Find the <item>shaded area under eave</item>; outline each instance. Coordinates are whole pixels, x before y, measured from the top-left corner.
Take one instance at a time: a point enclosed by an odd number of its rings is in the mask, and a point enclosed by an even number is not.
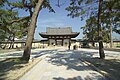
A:
[[[73,38],[77,37],[80,33],[78,32],[74,32],[66,34],[61,34],[63,33],[59,34],[51,34],[44,32],[42,32],[38,34],[40,35],[40,36],[44,38],[48,38],[50,36],[71,36],[69,37]]]

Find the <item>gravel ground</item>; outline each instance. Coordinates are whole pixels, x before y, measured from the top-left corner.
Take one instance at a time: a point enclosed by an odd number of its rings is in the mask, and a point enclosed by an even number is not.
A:
[[[57,48],[39,49],[34,49],[32,50],[31,59],[32,61],[28,64],[26,64],[14,65],[12,68],[9,68],[9,70],[6,68],[8,71],[0,72],[0,78],[1,80],[1,77],[8,77],[4,80],[13,80],[24,74],[25,74],[20,80],[99,80],[106,80],[104,76],[98,72],[93,70],[90,66],[86,64],[82,61],[79,59],[86,59],[91,60],[91,64],[93,62],[94,64],[95,60],[94,58],[98,58],[99,57],[98,50],[90,49],[84,49],[80,48],[77,50],[67,50],[64,48],[59,47],[61,48]],[[12,52],[8,52],[0,54],[0,62],[5,63],[3,60],[7,60],[5,59],[10,58],[21,57],[23,52],[24,51],[16,51]],[[120,52],[110,51],[105,51],[106,59],[104,60],[116,59],[114,60],[119,60],[120,58]],[[37,63],[37,62],[40,57],[42,58],[40,62],[34,67],[31,69],[32,65]],[[106,63],[101,62],[100,65],[106,64],[110,62],[106,62]],[[8,62],[3,66],[5,66],[9,67]],[[106,70],[108,69],[109,69],[110,66],[106,66]],[[104,71],[106,71],[105,70],[100,68],[101,67],[96,66],[97,67]],[[25,73],[29,70],[31,71],[26,74]],[[14,69],[17,67],[13,67],[16,66],[17,66],[18,69]],[[113,62],[111,60],[111,62],[111,66]],[[1,63],[0,63],[0,67],[2,67]],[[116,66],[119,66],[115,64],[113,64]],[[102,66],[101,66],[102,68],[106,65]],[[1,74],[5,74],[4,76],[2,75]],[[118,70],[113,70],[115,71],[117,71]],[[14,64],[12,63],[11,63],[12,65]],[[113,68],[111,69],[112,71],[113,69]],[[108,73],[110,73],[109,70]],[[118,69],[120,68],[115,68]],[[95,63],[94,65],[96,65]],[[117,74],[116,76],[118,76]]]

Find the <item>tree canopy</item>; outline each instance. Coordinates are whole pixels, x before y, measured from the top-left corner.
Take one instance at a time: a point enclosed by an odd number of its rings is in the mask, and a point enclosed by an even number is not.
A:
[[[37,18],[39,13],[43,8],[47,8],[49,11],[50,12],[55,12],[53,8],[52,8],[49,0],[21,0],[13,2],[11,2],[8,0],[1,0],[0,3],[0,37],[2,37],[1,41],[2,40],[8,39],[9,40],[14,41],[14,38],[20,38],[26,35],[27,35],[26,45],[24,50],[23,57],[29,60],[31,52],[32,41],[33,41],[35,29],[37,26],[36,27]],[[120,1],[116,0],[70,0],[70,5],[65,9],[69,12],[68,15],[69,16],[73,17],[71,18],[79,17],[82,19],[80,20],[87,19],[86,24],[83,28],[84,32],[84,34],[86,34],[88,38],[92,40],[96,40],[97,39],[99,43],[100,48],[99,46],[100,55],[103,55],[101,58],[104,58],[104,53],[103,45],[103,41],[109,41],[109,33],[111,29],[110,28],[112,25],[113,31],[120,34],[120,19],[117,17],[120,17],[119,13],[120,7]],[[29,13],[27,16],[23,16],[23,17],[18,16],[19,12],[14,9],[21,9]],[[60,6],[59,4],[59,0],[58,1],[58,7]]]

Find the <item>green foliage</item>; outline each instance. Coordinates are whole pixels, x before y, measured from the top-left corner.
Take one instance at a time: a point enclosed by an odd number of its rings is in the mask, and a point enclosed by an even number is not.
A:
[[[1,0],[0,3],[0,28],[1,26],[0,31],[0,37],[1,37],[0,41],[7,40],[14,41],[15,38],[21,38],[27,35],[29,25],[30,25],[31,18],[35,7],[37,2],[39,1],[37,0],[23,0],[11,2],[8,0]],[[49,0],[44,0],[44,1],[41,8],[40,9],[46,8],[50,11],[48,12],[55,12],[51,6]],[[18,17],[18,15],[19,13],[15,10],[18,9],[22,9],[28,12],[29,12],[29,18],[28,16],[26,17],[22,17],[24,18]]]
[[[5,26],[9,24],[7,23],[9,23],[14,19],[12,18],[16,19],[16,17],[18,13],[19,12],[15,12],[10,10],[6,10],[0,9],[0,21],[1,27],[5,27]]]
[[[103,4],[103,8],[102,8],[104,11],[102,15],[101,14],[102,19],[101,17],[102,21],[102,23],[107,25],[104,27],[107,27],[109,30],[110,27],[110,23],[112,25],[113,31],[119,34],[120,34],[120,22],[119,24],[120,20],[118,17],[120,17],[119,11],[120,9],[120,4],[119,6],[120,2],[120,1],[116,0],[110,0],[108,1],[104,1]],[[111,21],[110,22],[110,20],[111,20]]]
[[[92,2],[92,0],[87,0],[86,3],[87,4],[91,4]]]
[[[9,6],[10,5],[8,1],[7,4],[3,3],[4,4],[6,5],[2,5],[0,8],[0,42],[5,41],[5,40],[12,41],[16,38],[22,38],[22,37],[27,35],[27,34],[26,30],[24,33],[23,30],[27,27],[29,26],[27,25],[29,21],[29,19],[24,20],[24,19],[20,21],[18,20],[22,18],[18,17],[18,12],[13,10],[14,9]],[[0,46],[1,48],[1,44]]]
[[[89,17],[91,18],[86,20],[86,25],[81,28],[82,30],[83,28],[83,33],[89,41],[98,41],[98,34],[97,21],[95,17]],[[106,42],[110,42],[110,39],[109,30],[103,26],[102,27],[102,33],[103,41]]]
[[[19,2],[14,2],[8,3],[11,5],[18,8],[24,8],[24,6],[22,2],[18,1]]]
[[[4,6],[4,3],[9,1],[5,0],[0,0],[0,7]]]
[[[55,13],[54,9],[51,7],[49,0],[45,0],[43,3],[43,8],[47,8],[49,11],[50,12],[54,12]]]
[[[5,40],[6,36],[4,31],[1,29],[0,30],[0,42],[4,40]]]
[[[93,16],[93,14],[95,14],[97,9],[96,10],[97,4],[98,3],[94,3],[98,0],[70,0],[70,6],[69,6],[65,9],[69,12],[67,16],[71,16],[72,18],[79,17],[80,15],[81,19],[82,20],[83,20],[85,16],[89,16],[87,17]],[[95,15],[94,15],[94,16],[95,16]]]
[[[80,6],[81,4],[83,1],[84,0],[79,0],[78,3]]]
[[[86,35],[84,36],[88,38],[88,40],[98,40],[98,34],[97,19],[95,19],[99,16],[97,16],[98,12],[97,9],[98,11],[98,1],[100,0],[70,0],[70,7],[69,5],[66,9],[69,13],[68,12],[68,16],[71,16],[73,18],[77,17],[81,17],[81,21],[82,20],[86,17],[87,18],[86,23],[87,24],[80,29],[83,29],[83,34]],[[110,25],[112,25],[113,31],[119,34],[120,34],[120,17],[119,19],[120,15],[119,13],[120,9],[120,1],[118,0],[104,0],[101,6],[102,6],[101,11],[102,13],[100,15],[100,20],[101,30],[102,28],[101,32],[102,38],[104,42],[109,42],[110,40]]]
[[[31,10],[33,12],[32,8],[33,9],[34,9],[36,4],[38,1],[39,0],[22,0],[24,1],[11,2],[9,4],[14,7],[16,8],[25,9],[25,11]],[[44,2],[41,9],[43,8],[47,8],[49,11],[50,12],[55,12],[53,8],[51,6],[49,0],[44,0]]]
[[[83,33],[87,38],[88,40],[93,41],[97,39],[98,32],[97,31],[97,21],[95,17],[90,17],[90,19],[86,20],[86,25],[80,29],[83,29]]]

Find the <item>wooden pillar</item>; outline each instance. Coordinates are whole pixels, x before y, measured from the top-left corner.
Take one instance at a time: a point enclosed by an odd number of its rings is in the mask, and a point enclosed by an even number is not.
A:
[[[50,44],[50,40],[49,42],[50,39],[48,37],[48,47]]]
[[[62,45],[63,47],[63,43],[64,39],[62,37]]]
[[[44,47],[44,40],[43,42],[43,49]]]
[[[55,35],[55,45],[57,45],[57,40]]]
[[[68,48],[70,51],[71,42],[71,38],[69,36],[68,40],[69,38],[69,43]]]

